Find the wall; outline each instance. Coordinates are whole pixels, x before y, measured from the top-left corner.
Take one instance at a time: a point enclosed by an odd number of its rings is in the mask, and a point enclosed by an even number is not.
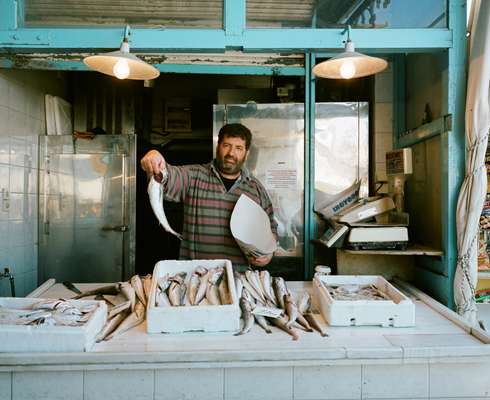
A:
[[[393,150],[393,74],[392,63],[390,62],[385,70],[381,73],[375,75],[374,112],[374,136],[375,180],[376,188],[379,182],[387,180],[386,173],[386,165],[385,158],[386,152]],[[387,193],[388,185],[384,184],[377,193]]]
[[[22,296],[33,290],[37,285],[37,261],[38,175],[38,136],[45,133],[44,94],[58,95],[66,98],[64,75],[53,72],[5,70],[0,69],[0,265],[1,271],[8,266],[15,277],[16,295]],[[0,283],[0,296],[10,296],[10,288],[8,279],[2,279]]]

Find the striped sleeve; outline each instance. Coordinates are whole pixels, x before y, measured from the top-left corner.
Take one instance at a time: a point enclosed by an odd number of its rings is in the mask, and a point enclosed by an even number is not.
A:
[[[184,201],[192,180],[194,170],[192,165],[180,166],[173,166],[167,163],[166,168],[168,173],[168,177],[164,185],[164,199],[168,201],[179,202]]]

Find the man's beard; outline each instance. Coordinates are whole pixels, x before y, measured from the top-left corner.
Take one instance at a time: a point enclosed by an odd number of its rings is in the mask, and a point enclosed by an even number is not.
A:
[[[216,159],[217,163],[218,170],[223,173],[231,175],[235,174],[241,171],[243,165],[245,161],[245,159],[240,160],[240,162],[237,158],[231,157],[225,157],[223,158],[218,156]]]

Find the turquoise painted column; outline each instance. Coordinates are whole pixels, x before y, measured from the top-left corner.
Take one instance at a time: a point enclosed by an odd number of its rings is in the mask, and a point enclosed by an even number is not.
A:
[[[315,228],[313,211],[315,182],[314,165],[315,144],[314,140],[315,130],[315,116],[316,112],[315,101],[315,78],[312,72],[312,68],[315,64],[315,53],[307,53],[305,56],[305,110],[304,119],[305,123],[304,172],[304,250],[305,280],[311,280],[313,275],[314,261],[314,249],[311,241],[314,237],[314,232]]]

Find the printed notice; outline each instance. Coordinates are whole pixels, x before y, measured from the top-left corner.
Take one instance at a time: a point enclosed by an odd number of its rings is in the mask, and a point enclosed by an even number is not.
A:
[[[298,174],[296,169],[278,168],[276,169],[271,169],[267,170],[266,178],[267,182],[266,184],[268,188],[275,189],[288,189],[297,190],[297,176]]]

